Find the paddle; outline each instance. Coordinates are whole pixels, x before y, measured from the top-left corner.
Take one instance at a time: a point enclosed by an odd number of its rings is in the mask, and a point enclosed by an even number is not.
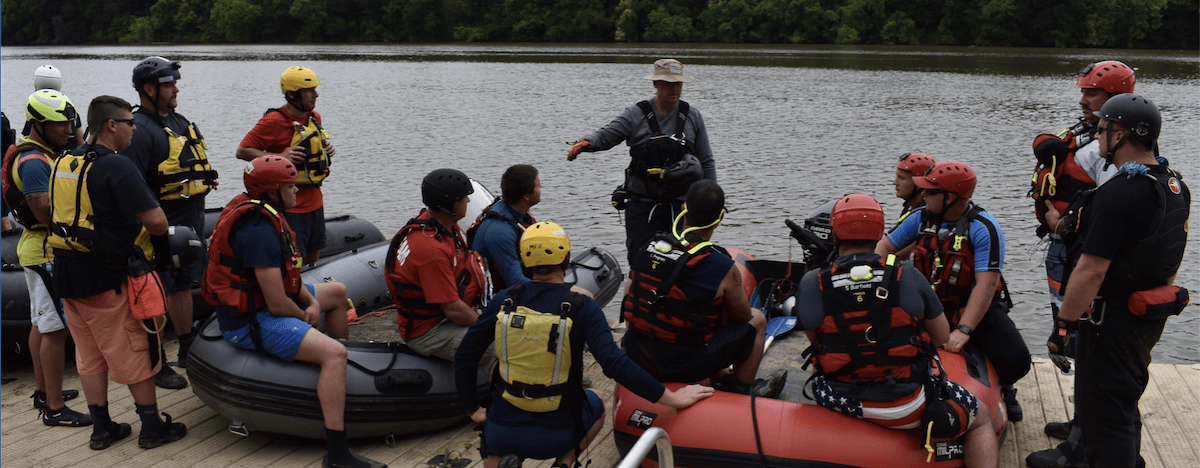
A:
[[[796,323],[796,316],[786,316],[784,317],[776,317],[769,320],[766,330],[766,339],[764,345],[764,353],[774,341],[775,337],[792,330]]]

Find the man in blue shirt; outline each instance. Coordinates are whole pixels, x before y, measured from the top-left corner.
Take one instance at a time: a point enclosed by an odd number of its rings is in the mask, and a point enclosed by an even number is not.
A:
[[[536,221],[529,213],[530,208],[540,202],[541,192],[541,184],[537,169],[530,165],[518,164],[508,168],[503,175],[501,181],[502,197],[486,209],[467,234],[471,241],[471,249],[481,254],[488,261],[497,290],[518,284],[528,283],[530,279],[523,274],[522,267],[517,248],[518,240],[525,229]]]

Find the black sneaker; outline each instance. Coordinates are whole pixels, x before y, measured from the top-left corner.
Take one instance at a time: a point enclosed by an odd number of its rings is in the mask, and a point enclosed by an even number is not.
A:
[[[35,390],[34,394],[29,397],[33,399],[33,405],[34,409],[48,409],[46,403],[46,397],[44,392],[37,391]],[[63,402],[71,400],[79,396],[79,390],[62,390]]]
[[[40,411],[43,423],[48,426],[57,426],[78,427],[89,426],[93,424],[91,416],[87,414],[82,414],[65,406],[58,410],[44,409]]]
[[[364,457],[351,450],[349,452],[352,459],[349,463],[335,462],[331,462],[328,451],[323,458],[322,468],[387,468],[386,464]]]
[[[1072,427],[1072,421],[1068,421],[1066,422],[1053,422],[1047,423],[1044,427],[1044,431],[1047,436],[1061,440],[1065,440],[1069,438]]]
[[[107,448],[114,442],[122,439],[131,435],[131,428],[130,424],[124,423],[112,423],[106,431],[100,434],[93,433],[90,439],[90,448],[94,450],[102,450]]]
[[[1078,466],[1070,462],[1065,454],[1057,447],[1035,452],[1027,456],[1025,461],[1028,466],[1034,468],[1074,468]]]
[[[517,455],[513,454],[506,454],[500,458],[497,468],[522,468],[522,461]]]
[[[181,389],[188,386],[188,382],[186,378],[174,371],[172,367],[164,362],[159,373],[155,375],[154,380],[156,385],[161,388],[168,389]]]
[[[162,414],[164,418],[161,430],[152,432],[147,434],[144,429],[139,436],[138,445],[144,449],[149,449],[158,447],[164,444],[179,440],[185,436],[187,432],[186,427],[183,423],[173,423],[170,415],[164,412]]]
[[[1010,422],[1017,422],[1023,420],[1023,411],[1016,397],[1017,389],[1010,387],[1001,387],[1001,393],[1003,401],[1006,406],[1007,417]]]
[[[769,374],[765,379],[757,379],[754,388],[754,392],[757,397],[766,398],[777,399],[780,395],[787,381],[788,373],[787,369],[779,369]]]

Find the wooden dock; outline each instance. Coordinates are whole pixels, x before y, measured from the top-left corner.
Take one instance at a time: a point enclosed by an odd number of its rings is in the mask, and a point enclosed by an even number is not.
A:
[[[190,389],[158,390],[159,410],[170,413],[176,421],[188,424],[188,435],[182,440],[147,451],[137,447],[136,438],[139,425],[128,389],[110,382],[109,395],[113,420],[133,424],[134,435],[100,452],[87,448],[91,428],[44,427],[29,399],[35,384],[30,367],[9,365],[4,369],[3,378],[14,380],[0,387],[0,463],[6,468],[111,467],[320,467],[325,443],[258,432],[244,438],[227,431],[229,421],[205,406]],[[1151,365],[1151,381],[1140,403],[1144,421],[1142,450],[1149,467],[1200,467],[1200,365]],[[1025,467],[1024,458],[1030,452],[1051,447],[1058,443],[1042,433],[1044,422],[1067,420],[1073,408],[1067,396],[1073,392],[1073,377],[1062,375],[1048,360],[1035,358],[1033,371],[1018,384],[1018,397],[1024,407],[1025,421],[1011,424],[1000,454],[1000,467],[1009,468]],[[470,423],[465,422],[434,433],[402,438],[389,445],[383,440],[353,440],[352,447],[364,455],[397,468],[440,466],[457,468],[482,466],[477,451],[478,437]],[[613,441],[610,415],[597,441],[586,455],[595,468],[613,467],[621,460]],[[613,383],[589,357],[586,373],[593,381],[593,389],[605,399],[608,415],[612,414]],[[81,389],[79,379],[69,362],[64,388]],[[429,461],[440,455],[448,455],[458,463],[432,466]],[[83,396],[68,403],[74,410],[87,411]],[[529,461],[525,467],[550,467],[550,461]],[[168,356],[174,356],[176,344],[173,340],[167,346]]]

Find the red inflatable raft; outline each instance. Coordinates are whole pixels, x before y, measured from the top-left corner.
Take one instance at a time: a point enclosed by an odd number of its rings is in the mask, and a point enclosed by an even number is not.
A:
[[[711,397],[683,410],[650,403],[618,385],[615,392],[614,440],[621,453],[625,455],[646,429],[659,426],[669,434],[676,466],[693,468],[768,467],[924,467],[935,468],[963,466],[963,439],[933,439],[928,449],[920,430],[892,430],[807,402],[757,398],[752,403],[750,396],[718,391]],[[970,346],[964,355],[940,350],[940,357],[950,379],[966,388],[978,397],[984,410],[988,411],[997,433],[1005,432],[1008,423],[994,370],[977,348]],[[796,370],[801,362],[799,342],[806,343],[801,334],[797,333],[783,344],[771,347],[760,368],[760,376],[772,370],[769,363],[784,363],[790,370],[788,389],[797,389],[809,376]],[[740,266],[753,258],[737,249],[730,249]],[[742,272],[746,285],[756,284],[750,270],[743,268]],[[785,390],[783,397],[798,400],[802,399],[798,391]],[[655,451],[641,466],[657,467]],[[679,389],[684,384],[668,383],[668,388]]]

